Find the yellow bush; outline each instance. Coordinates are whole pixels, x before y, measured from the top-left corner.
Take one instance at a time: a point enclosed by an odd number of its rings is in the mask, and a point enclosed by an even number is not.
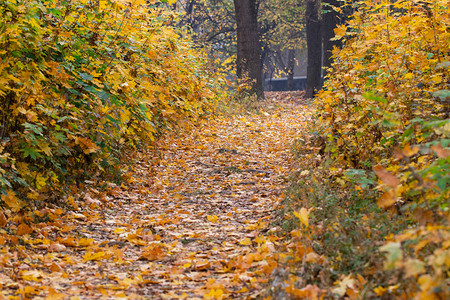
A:
[[[406,222],[411,222],[410,230],[389,238],[387,244],[379,249],[387,254],[385,269],[391,272],[389,280],[376,288],[374,292],[380,296],[423,299],[441,299],[449,297],[450,254],[448,250],[450,181],[450,120],[449,60],[450,40],[448,2],[443,0],[427,1],[406,0],[402,1],[357,1],[358,8],[348,24],[336,28],[337,37],[346,41],[343,49],[334,53],[335,62],[326,82],[324,90],[320,92],[316,103],[320,112],[321,131],[327,140],[326,149],[332,166],[349,170],[351,175],[375,172],[379,179],[377,189],[383,191],[377,203],[382,209],[392,209],[394,213],[402,213]]]
[[[0,190],[5,200],[15,196],[28,200],[44,200],[51,192],[59,191],[68,182],[85,177],[94,172],[112,169],[122,153],[127,149],[149,144],[162,132],[183,119],[195,119],[210,111],[216,95],[216,82],[206,67],[207,60],[204,54],[193,49],[190,40],[180,31],[171,26],[173,16],[158,5],[144,0],[102,0],[98,1],[76,0],[59,1],[49,0],[38,1],[0,0],[0,13],[3,17],[0,24],[0,96],[1,116],[0,139]],[[3,200],[5,206],[9,201]]]

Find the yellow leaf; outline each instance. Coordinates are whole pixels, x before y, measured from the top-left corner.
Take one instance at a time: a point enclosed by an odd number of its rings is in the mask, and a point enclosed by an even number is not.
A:
[[[222,299],[224,295],[223,294],[223,290],[219,288],[217,289],[212,289],[206,294],[204,296],[205,299]]]
[[[215,215],[207,215],[207,219],[211,222],[213,223],[217,223],[218,221],[218,217]]]
[[[105,255],[105,252],[101,251],[99,252],[93,253],[89,252],[84,255],[83,257],[84,261],[89,261],[98,260],[96,261],[103,259]]]
[[[306,209],[307,208],[302,207],[299,212],[293,212],[293,213],[300,221],[302,223],[307,227],[309,226],[308,222],[309,218],[309,214],[310,210]]]
[[[4,203],[14,212],[17,212],[24,206],[22,202],[17,198],[15,193],[11,190],[8,190],[7,195],[1,195],[1,198]]]
[[[246,238],[242,240],[238,243],[245,246],[248,246],[252,244],[251,240],[248,238]]]
[[[381,296],[385,294],[388,290],[388,288],[385,288],[381,286],[378,286],[378,287],[374,289],[374,292],[379,296]]]

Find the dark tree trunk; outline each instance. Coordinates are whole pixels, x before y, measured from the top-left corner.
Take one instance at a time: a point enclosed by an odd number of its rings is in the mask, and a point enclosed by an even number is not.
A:
[[[341,41],[332,41],[331,39],[335,37],[334,29],[341,23],[341,16],[332,8],[342,6],[341,1],[337,0],[322,0],[323,7],[326,12],[322,16],[322,26],[323,48],[323,57],[324,75],[325,77],[327,68],[331,67],[332,61],[332,53],[333,47],[341,47]]]
[[[256,94],[258,98],[263,98],[262,74],[261,55],[261,50],[259,40],[257,17],[257,7],[256,0],[234,0],[235,11],[237,26],[237,76],[240,78],[247,76],[250,80],[252,94]]]
[[[287,74],[287,88],[289,91],[293,91],[294,89],[294,77],[295,57],[295,49],[289,49],[288,52]]]
[[[319,17],[320,0],[306,0],[306,10],[305,14],[306,20],[307,49],[308,57],[307,68],[306,91],[306,98],[313,98],[316,92],[321,88],[322,53],[321,21]]]

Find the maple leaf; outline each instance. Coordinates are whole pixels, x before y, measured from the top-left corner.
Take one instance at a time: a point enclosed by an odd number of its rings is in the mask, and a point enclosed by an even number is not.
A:
[[[1,195],[1,198],[4,203],[14,212],[18,212],[24,205],[16,196],[16,193],[11,190],[8,190],[6,195]]]
[[[300,221],[303,224],[307,227],[310,225],[308,223],[310,210],[306,209],[307,208],[302,207],[299,212],[295,212],[295,210],[293,213]]]
[[[143,260],[147,260],[151,261],[160,260],[166,257],[168,253],[167,252],[167,247],[165,244],[159,243],[153,243],[143,249],[141,255],[140,259]]]
[[[438,145],[434,145],[430,148],[437,154],[438,157],[446,159],[447,158],[450,156],[450,150],[447,148],[443,148],[439,143]]]

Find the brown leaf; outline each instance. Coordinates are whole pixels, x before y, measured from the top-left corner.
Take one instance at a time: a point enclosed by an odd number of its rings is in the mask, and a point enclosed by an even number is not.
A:
[[[56,244],[52,244],[49,248],[49,251],[52,252],[61,252],[66,251],[66,246],[63,245],[58,243],[54,243]]]
[[[0,212],[0,228],[5,226],[7,224],[7,220],[4,214],[2,213],[4,212]]]
[[[436,153],[439,158],[444,158],[444,159],[450,156],[450,150],[442,147],[439,143],[438,145],[434,145],[431,147],[434,152]]]
[[[376,174],[384,184],[389,186],[393,188],[396,188],[401,183],[399,179],[394,175],[389,172],[380,165],[375,165],[377,166],[372,167]]]
[[[386,209],[391,207],[395,204],[397,199],[396,195],[396,191],[392,190],[388,191],[387,191],[381,195],[382,196],[378,199],[377,204],[380,208],[384,208]]]
[[[58,264],[56,263],[52,263],[48,268],[53,272],[63,272],[63,268]]]

